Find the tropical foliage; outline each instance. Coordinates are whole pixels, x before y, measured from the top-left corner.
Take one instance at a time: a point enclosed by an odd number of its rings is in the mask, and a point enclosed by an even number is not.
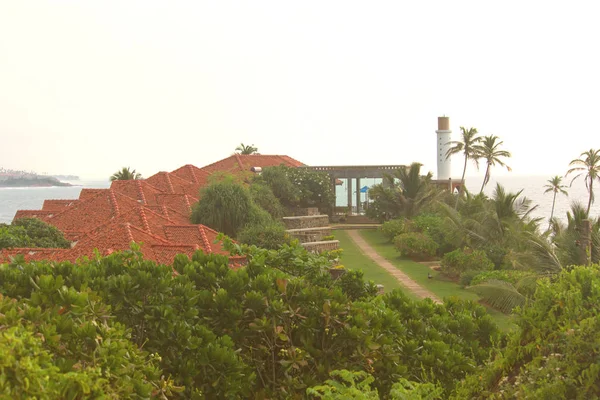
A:
[[[142,175],[134,170],[136,169],[130,169],[130,167],[123,167],[122,169],[116,172],[110,177],[110,181],[123,180],[135,180],[142,179]]]
[[[438,248],[438,244],[433,239],[427,235],[419,232],[407,232],[396,236],[394,239],[394,245],[401,256],[416,260],[425,260],[429,259],[435,255]]]
[[[551,227],[554,214],[556,199],[557,194],[562,194],[568,197],[568,193],[565,189],[568,187],[562,184],[562,176],[555,176],[547,181],[548,183],[544,186],[545,190],[544,193],[549,193],[549,192],[553,193],[553,199],[551,212],[549,220],[549,228]]]
[[[237,147],[236,147],[235,151],[243,155],[251,155],[257,152],[258,152],[258,148],[253,145],[245,145],[242,143]]]
[[[78,263],[24,263],[20,260],[0,267],[0,326],[4,327],[0,340],[3,393],[14,394],[13,398],[26,398],[46,389],[62,398],[110,397],[115,398],[247,398],[252,395],[267,398],[301,397],[331,383],[326,380],[337,377],[335,370],[357,371],[356,387],[369,387],[381,396],[410,391],[450,394],[458,381],[482,367],[500,333],[483,308],[473,303],[450,300],[440,306],[428,300],[414,302],[398,291],[376,297],[373,283],[364,283],[360,274],[345,274],[343,279],[332,279],[328,271],[332,263],[327,255],[312,255],[298,245],[284,246],[276,251],[236,245],[226,240],[225,247],[249,257],[247,267],[232,271],[225,256],[196,253],[191,260],[179,255],[171,267],[144,260],[137,249]],[[417,382],[436,383],[422,388]],[[52,382],[42,376],[55,378]]]
[[[479,144],[476,145],[476,157],[485,160],[486,168],[482,185],[480,191],[481,194],[489,181],[491,174],[491,168],[497,165],[505,168],[511,172],[511,168],[505,164],[502,158],[510,158],[511,156],[509,151],[499,149],[503,145],[503,141],[500,141],[498,137],[494,135],[489,135],[482,138]]]
[[[459,190],[459,194],[456,201],[455,208],[457,207],[460,196],[464,190],[465,175],[469,159],[471,160],[479,167],[480,152],[479,148],[482,138],[478,136],[478,132],[477,129],[472,127],[468,129],[464,127],[460,127],[461,133],[461,140],[448,142],[452,145],[448,150],[446,154],[446,159],[453,155],[462,153],[464,156],[464,165]]]
[[[591,149],[580,154],[580,158],[572,160],[569,165],[571,168],[567,171],[566,176],[573,173],[577,174],[572,179],[571,184],[572,186],[573,181],[582,176],[585,181],[586,188],[589,194],[586,213],[589,214],[591,206],[595,199],[593,185],[596,180],[600,180],[600,149],[597,150]]]

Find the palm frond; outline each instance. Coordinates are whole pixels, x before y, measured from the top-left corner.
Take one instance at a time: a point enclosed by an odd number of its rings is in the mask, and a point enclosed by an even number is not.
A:
[[[519,306],[522,307],[526,302],[526,297],[519,293],[515,286],[507,282],[495,279],[491,279],[480,284],[469,287],[468,289],[478,294],[482,299],[485,302],[491,306],[505,313],[511,313],[514,308]]]

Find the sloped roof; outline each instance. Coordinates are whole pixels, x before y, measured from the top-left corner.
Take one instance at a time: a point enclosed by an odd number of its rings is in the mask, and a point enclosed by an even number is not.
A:
[[[66,208],[75,204],[80,200],[74,199],[46,199],[43,204],[42,211],[51,211],[53,212],[62,211]]]
[[[81,201],[59,213],[47,217],[45,221],[55,226],[63,232],[71,231],[82,232],[87,232],[113,218],[123,212],[127,212],[140,204],[133,199],[117,192],[111,189],[107,189],[100,192],[95,196],[83,201]]]
[[[158,205],[167,207],[178,212],[179,213],[185,215],[190,215],[192,205],[198,201],[198,199],[184,194],[176,194],[164,193],[156,195],[156,198]]]
[[[290,157],[281,155],[262,155],[258,154],[248,155],[234,154],[229,157],[206,166],[201,169],[207,172],[212,173],[221,171],[233,173],[238,172],[248,172],[253,167],[259,167],[263,168],[273,166],[285,165],[291,167],[297,167],[304,166],[304,164]]]
[[[163,191],[153,186],[149,182],[139,179],[141,180],[117,180],[112,182],[110,188],[117,192],[125,195],[136,200],[141,204],[148,205],[157,205],[155,195],[162,193]]]
[[[187,164],[171,172],[171,174],[176,176],[180,178],[202,186],[208,183],[209,173],[191,164]]]
[[[56,211],[38,210],[17,210],[17,211],[13,219],[13,221],[21,218],[37,218],[46,221],[48,217],[58,213]]]

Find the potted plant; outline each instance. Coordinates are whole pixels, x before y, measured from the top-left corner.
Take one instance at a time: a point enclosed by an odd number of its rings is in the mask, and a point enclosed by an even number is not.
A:
[[[344,266],[342,265],[335,265],[329,269],[330,274],[333,279],[337,279],[341,277],[346,271]]]

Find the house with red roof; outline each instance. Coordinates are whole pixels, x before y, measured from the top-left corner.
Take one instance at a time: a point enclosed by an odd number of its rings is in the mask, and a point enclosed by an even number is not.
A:
[[[297,167],[305,165],[287,156],[254,154],[250,155],[236,154],[202,168],[187,164],[171,172],[160,172],[145,179],[124,181],[113,181],[109,189],[82,189],[78,199],[46,199],[41,210],[18,210],[14,219],[26,217],[40,219],[58,228],[72,244],[71,249],[50,249],[44,248],[8,249],[0,250],[0,262],[6,262],[16,255],[23,255],[27,261],[45,260],[73,262],[82,257],[93,257],[96,252],[104,256],[117,251],[129,250],[132,242],[140,244],[140,250],[146,259],[169,265],[177,254],[192,255],[197,249],[209,253],[229,255],[216,240],[218,233],[205,226],[189,222],[192,207],[198,200],[201,188],[207,184],[211,174],[222,172],[237,175],[250,174],[253,168],[285,165],[291,167]],[[237,267],[244,264],[245,258],[230,256],[230,266]]]

